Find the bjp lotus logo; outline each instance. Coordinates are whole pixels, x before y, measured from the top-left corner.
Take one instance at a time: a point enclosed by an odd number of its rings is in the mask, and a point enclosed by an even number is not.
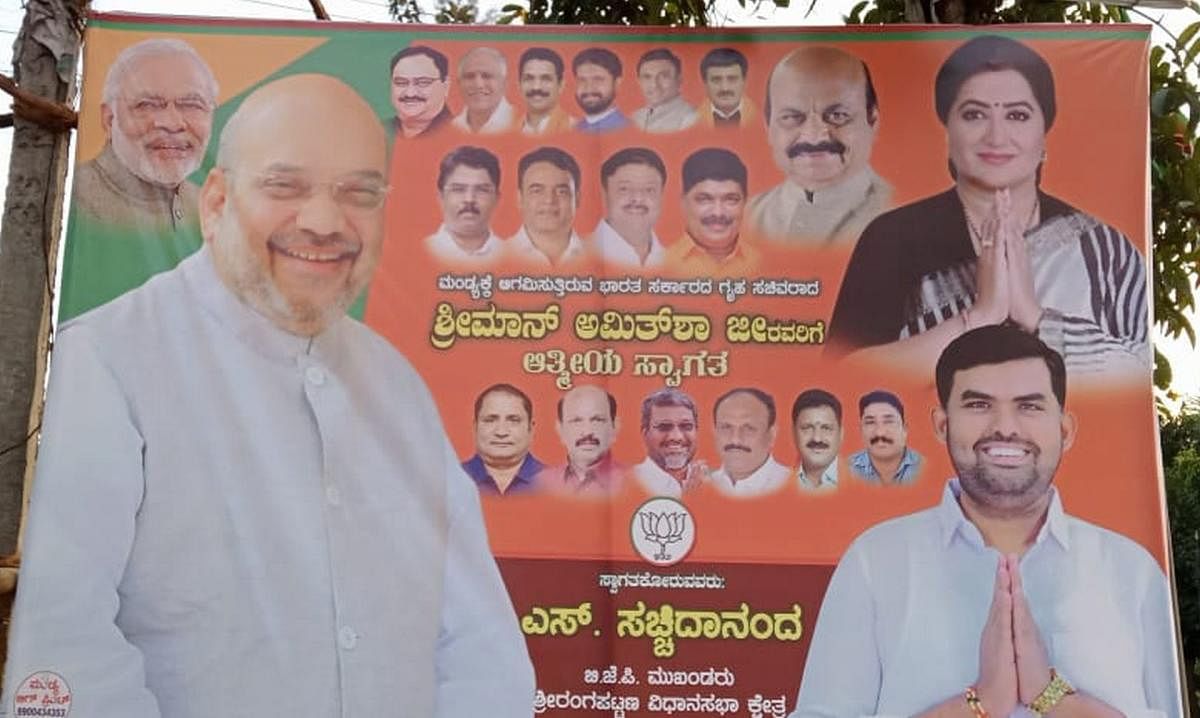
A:
[[[631,523],[631,537],[634,548],[643,559],[658,566],[669,566],[680,562],[690,551],[694,543],[696,534],[694,520],[687,508],[676,499],[665,497],[656,497],[645,502],[635,511]]]

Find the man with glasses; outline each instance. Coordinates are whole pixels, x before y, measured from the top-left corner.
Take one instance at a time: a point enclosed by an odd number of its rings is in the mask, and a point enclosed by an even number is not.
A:
[[[704,462],[695,459],[697,448],[698,414],[693,398],[678,389],[665,388],[649,394],[643,401],[641,415],[641,431],[647,454],[646,459],[633,468],[632,472],[644,489],[656,496],[679,497],[701,486],[709,473]]]
[[[391,124],[395,139],[410,139],[430,135],[448,124],[453,119],[446,102],[449,86],[449,60],[443,53],[428,46],[413,45],[396,52],[391,61],[391,101],[396,115]]]
[[[100,154],[76,167],[73,193],[71,239],[65,249],[67,266],[88,267],[90,271],[73,274],[64,281],[60,317],[65,320],[138,286],[150,275],[173,266],[201,246],[197,215],[198,187],[187,179],[202,163],[210,136],[219,87],[211,71],[192,46],[175,39],[151,39],[134,44],[122,51],[108,69],[103,90],[100,118],[107,140]]]
[[[344,313],[372,276],[383,239],[388,142],[371,106],[340,80],[325,75],[294,75],[255,89],[229,119],[199,201],[204,248],[178,267],[60,329],[26,534],[20,586],[15,603],[3,706],[26,705],[32,680],[54,680],[70,698],[72,715],[153,718],[234,715],[390,715],[398,710],[438,718],[531,715],[534,689],[531,666],[515,615],[489,550],[475,487],[460,466],[423,381],[389,343]]]
[[[443,217],[442,224],[435,233],[425,239],[425,245],[430,254],[444,263],[468,265],[482,265],[494,261],[500,253],[502,242],[491,230],[490,221],[498,202],[501,171],[499,161],[494,154],[483,148],[471,146],[459,146],[442,159],[437,178],[437,186]]]
[[[74,207],[93,219],[129,230],[195,231],[197,188],[186,179],[199,168],[209,141],[218,86],[209,68],[191,46],[174,39],[154,39],[135,44],[122,51],[107,71],[101,106],[101,123],[108,140],[98,157],[80,164],[75,174]]]

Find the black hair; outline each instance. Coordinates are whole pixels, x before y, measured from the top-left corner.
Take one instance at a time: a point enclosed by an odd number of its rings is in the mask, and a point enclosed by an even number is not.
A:
[[[574,56],[572,63],[572,71],[577,75],[580,66],[584,64],[594,64],[604,69],[615,79],[620,78],[622,74],[622,67],[621,62],[617,55],[608,49],[594,47],[584,49]]]
[[[996,35],[985,35],[973,39],[956,48],[944,62],[938,72],[935,81],[935,110],[940,121],[945,126],[951,108],[957,98],[963,84],[979,73],[1009,70],[1016,71],[1027,81],[1045,118],[1045,129],[1050,130],[1056,115],[1055,87],[1052,71],[1044,58],[1024,44],[1010,38]]]
[[[626,147],[614,153],[601,165],[600,171],[601,187],[606,186],[607,179],[611,177],[620,167],[631,164],[639,164],[651,167],[657,171],[665,184],[667,174],[665,165],[659,155],[652,150],[642,147]]]
[[[465,166],[475,169],[482,169],[486,171],[494,186],[498,191],[500,186],[501,172],[499,160],[494,154],[483,148],[472,146],[459,146],[444,156],[440,164],[437,179],[437,188],[440,193],[444,189],[446,178],[459,166]]]
[[[936,383],[939,402],[944,409],[948,405],[955,373],[975,367],[1029,358],[1039,358],[1045,363],[1050,376],[1051,388],[1061,407],[1065,406],[1066,392],[1066,369],[1062,356],[1035,336],[1011,324],[1000,324],[980,327],[966,332],[955,339],[944,349],[936,365]]]
[[[474,404],[474,417],[477,422],[484,401],[488,395],[495,393],[501,393],[508,394],[517,398],[521,401],[527,415],[527,419],[531,424],[533,419],[532,408],[532,403],[529,397],[522,391],[513,385],[505,383],[497,383],[486,388],[479,394]]]
[[[892,393],[885,390],[878,389],[867,393],[862,396],[859,401],[859,413],[861,418],[867,407],[872,404],[881,403],[885,403],[891,405],[899,414],[902,421],[905,417],[905,413],[903,405],[899,397]]]
[[[698,183],[706,180],[727,181],[736,181],[745,195],[747,191],[748,182],[746,166],[735,153],[725,149],[709,147],[698,150],[687,157],[682,168],[683,193],[685,194]]]
[[[677,77],[682,76],[682,66],[680,58],[666,48],[655,48],[644,53],[639,59],[637,66],[637,70],[639,74],[643,65],[648,62],[658,60],[664,60],[669,62],[673,65]]]
[[[529,47],[520,56],[518,64],[518,78],[520,76],[526,63],[532,60],[537,60],[549,62],[553,65],[555,72],[556,78],[560,83],[563,79],[564,69],[564,63],[561,57],[557,52],[545,47]]]
[[[702,79],[706,79],[706,73],[710,68],[737,65],[741,70],[744,78],[748,72],[748,61],[743,53],[733,48],[721,47],[709,51],[702,59],[700,65],[700,75]]]
[[[581,172],[578,164],[572,156],[558,147],[543,146],[530,152],[521,157],[518,164],[518,188],[523,187],[523,179],[526,172],[531,165],[540,162],[545,162],[569,173],[573,178],[575,194],[578,200],[581,183]]]
[[[391,58],[390,71],[394,71],[395,67],[400,60],[412,56],[424,56],[429,58],[434,64],[442,81],[447,79],[449,71],[449,61],[445,54],[428,46],[420,45],[411,45],[400,50]]]
[[[836,396],[824,390],[813,388],[800,393],[793,404],[791,416],[794,425],[799,415],[805,409],[821,407],[828,407],[832,410],[839,425],[842,421],[842,405]]]

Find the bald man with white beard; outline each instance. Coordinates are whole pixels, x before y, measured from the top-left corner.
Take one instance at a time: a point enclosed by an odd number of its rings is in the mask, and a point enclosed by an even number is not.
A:
[[[347,85],[327,75],[294,75],[257,88],[229,119],[199,202],[205,247],[174,270],[60,328],[10,637],[3,707],[28,705],[28,678],[50,670],[67,692],[72,715],[132,718],[208,718],[214,716],[495,716],[527,718],[532,712],[534,676],[514,612],[488,547],[475,487],[460,467],[426,387],[407,361],[379,336],[344,313],[374,272],[383,236],[388,143],[371,107]]]

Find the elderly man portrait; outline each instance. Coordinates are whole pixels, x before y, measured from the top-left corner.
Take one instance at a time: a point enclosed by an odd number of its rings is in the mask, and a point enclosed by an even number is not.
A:
[[[908,433],[903,403],[896,394],[883,390],[875,390],[863,395],[859,400],[860,428],[864,448],[849,457],[849,467],[854,476],[869,483],[887,485],[911,484],[917,478],[922,462],[922,455],[907,446]]]
[[[993,325],[962,334],[948,345],[935,366],[938,404],[932,415],[935,434],[945,445],[957,478],[950,479],[937,506],[879,524],[856,538],[836,568],[820,608],[793,718],[824,716],[1065,716],[1155,716],[1177,718],[1183,714],[1168,582],[1159,564],[1143,547],[1125,537],[1068,514],[1056,482],[1061,460],[1077,436],[1077,420],[1066,409],[1066,371],[1062,357],[1035,337],[1011,325]]]
[[[463,102],[463,110],[453,120],[453,126],[463,131],[476,134],[495,134],[511,130],[515,122],[516,111],[505,95],[507,80],[507,63],[504,56],[497,49],[489,47],[477,47],[468,51],[458,63],[458,86]]]
[[[758,127],[761,121],[758,108],[745,94],[748,62],[744,54],[734,48],[722,47],[709,51],[700,62],[700,75],[705,87],[706,99],[697,109],[698,118],[701,124],[710,128],[737,128]]]
[[[612,458],[611,449],[620,427],[615,398],[601,387],[590,385],[579,385],[566,392],[558,401],[556,429],[566,451],[566,462],[546,468],[537,477],[542,489],[570,495],[605,497],[621,491],[627,468]]]
[[[657,133],[672,132],[685,129],[695,124],[698,119],[696,109],[681,96],[682,66],[680,58],[667,48],[655,48],[643,54],[637,63],[637,77],[646,105],[635,111],[632,117],[634,125],[647,132]]]
[[[430,136],[450,123],[453,115],[446,103],[449,87],[449,59],[441,52],[428,46],[413,45],[396,52],[391,61],[391,101],[395,115],[390,125],[396,140]]]
[[[466,265],[484,265],[495,261],[501,253],[502,241],[492,231],[490,223],[499,198],[501,171],[499,160],[489,150],[472,146],[460,146],[448,153],[441,161],[437,177],[437,189],[442,212],[442,223],[436,232],[425,239],[425,247],[433,257],[444,263]]]
[[[479,394],[474,405],[474,430],[476,453],[462,464],[463,468],[475,482],[482,494],[495,495],[508,495],[529,493],[537,489],[536,476],[545,467],[530,451],[534,428],[532,400],[522,391],[511,384],[500,383],[488,387]]]
[[[574,230],[575,214],[578,208],[581,175],[579,166],[571,155],[557,147],[541,147],[522,156],[518,163],[518,183],[519,203],[522,225],[519,231],[506,242],[507,251],[520,262],[548,268],[576,265],[588,258],[588,250],[582,239]]]
[[[641,414],[641,431],[647,454],[644,460],[632,468],[632,472],[644,489],[653,495],[679,497],[701,486],[708,476],[708,469],[704,462],[695,458],[698,448],[698,412],[692,397],[678,389],[664,388],[651,393],[643,400]]]
[[[519,75],[518,80],[525,111],[517,123],[522,134],[536,136],[563,132],[571,129],[576,121],[559,105],[564,84],[565,66],[561,56],[555,51],[545,47],[531,47],[522,52],[518,65]]]
[[[175,39],[155,39],[139,42],[123,50],[107,70],[101,105],[101,124],[108,139],[99,155],[76,168],[72,206],[94,220],[135,232],[196,232],[198,188],[186,179],[200,167],[209,141],[218,88],[210,68],[189,44]]]
[[[836,490],[838,483],[838,456],[844,436],[841,401],[835,396],[824,389],[814,388],[800,392],[792,406],[793,436],[799,458],[796,474],[798,487],[803,491],[822,492]]]
[[[534,689],[531,665],[513,610],[488,546],[476,489],[461,469],[424,382],[388,342],[344,313],[372,276],[383,240],[388,154],[386,135],[371,106],[342,81],[325,75],[293,75],[255,88],[229,118],[199,200],[204,247],[173,270],[58,329],[41,452],[34,480],[8,653],[3,706],[13,706],[15,688],[35,671],[53,670],[70,687],[72,715],[132,718],[194,718],[213,716],[390,715],[398,710],[440,718],[474,715],[530,716]]]
[[[645,147],[627,147],[614,153],[601,165],[600,174],[604,210],[605,214],[593,233],[592,245],[606,267],[625,268],[654,268],[663,265],[666,251],[653,229],[661,213],[664,187],[666,180],[666,167],[657,153]]]
[[[777,434],[776,409],[773,397],[758,388],[741,387],[730,390],[717,399],[714,405],[714,430],[716,445],[722,461],[721,467],[711,475],[711,483],[724,495],[736,498],[750,498],[775,492],[787,485],[791,470],[773,457],[772,452]]]
[[[575,95],[577,103],[584,114],[574,125],[578,131],[591,134],[607,133],[629,127],[629,120],[621,112],[615,103],[622,75],[622,63],[615,53],[605,48],[587,48],[577,53],[572,62],[572,68],[575,79]]]
[[[211,70],[191,46],[174,38],[141,41],[124,49],[107,69],[100,110],[106,141],[101,153],[76,167],[72,205],[72,241],[65,247],[67,266],[89,268],[64,279],[60,317],[67,319],[138,286],[148,275],[171,268],[201,245],[197,212],[198,187],[186,179],[201,166],[210,137],[218,87]]]
[[[877,96],[867,66],[862,60],[841,50],[823,46],[806,46],[790,52],[775,66],[769,79],[765,111],[768,128],[768,140],[774,161],[784,175],[782,183],[750,200],[750,217],[765,239],[821,246],[842,240],[853,242],[871,220],[890,205],[892,189],[870,166],[870,157],[880,119]]]
[[[689,155],[684,162],[681,173],[683,186],[682,211],[686,234],[667,249],[665,264],[674,271],[690,276],[737,276],[751,273],[758,265],[760,252],[743,233],[743,218],[747,195],[747,168],[735,153],[722,148],[703,148]]]

